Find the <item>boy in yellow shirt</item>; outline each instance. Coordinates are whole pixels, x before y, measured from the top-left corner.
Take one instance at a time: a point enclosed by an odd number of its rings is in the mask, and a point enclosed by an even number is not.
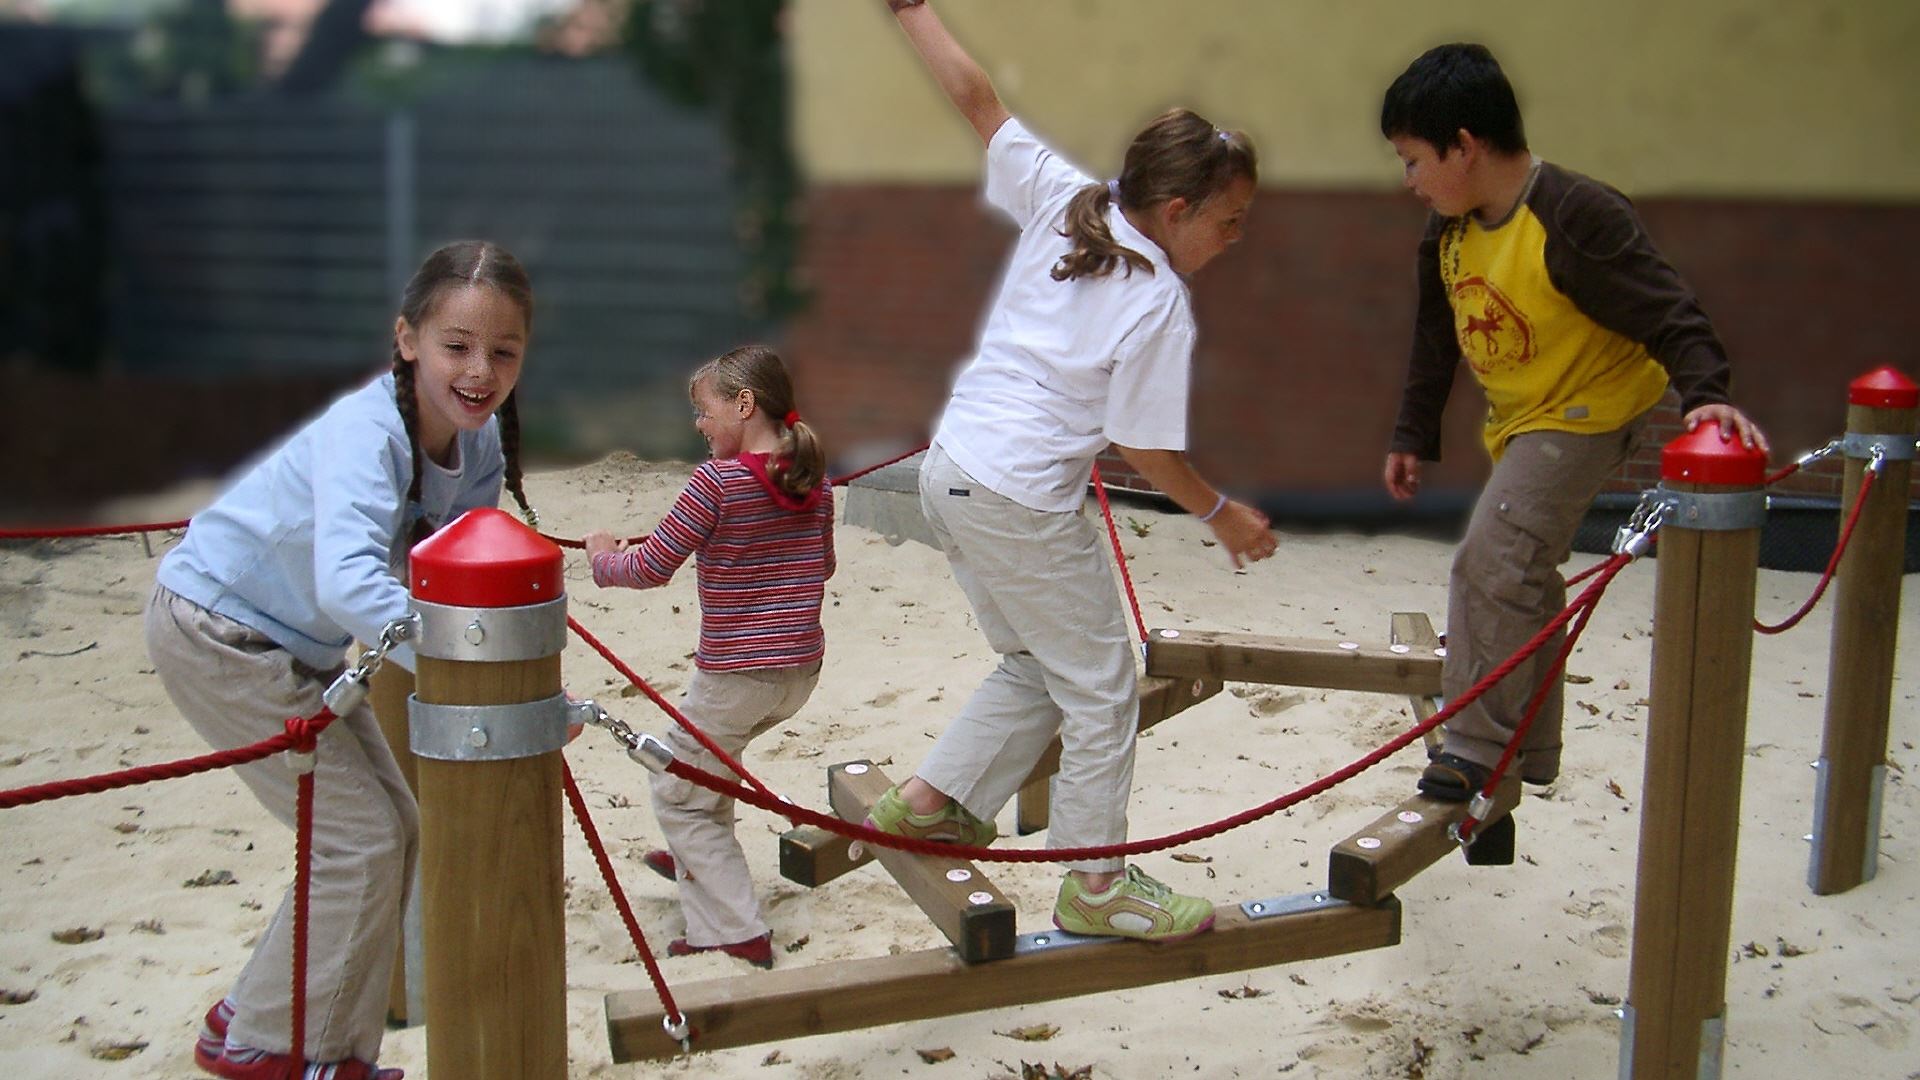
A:
[[[1652,244],[1628,199],[1612,188],[1530,154],[1514,92],[1491,53],[1481,44],[1448,44],[1427,51],[1393,82],[1384,98],[1380,128],[1405,165],[1405,186],[1432,210],[1418,254],[1419,300],[1407,383],[1384,472],[1384,484],[1395,499],[1410,500],[1419,488],[1421,460],[1438,460],[1441,415],[1459,363],[1468,364],[1490,402],[1483,437],[1494,464],[1451,568],[1443,695],[1456,698],[1523,645],[1566,604],[1560,570],[1581,519],[1602,485],[1637,450],[1651,410],[1672,384],[1680,395],[1686,428],[1717,423],[1722,437],[1767,450],[1762,430],[1728,402],[1729,367],[1724,348],[1691,289]],[[1418,786],[1432,797],[1464,801],[1483,785],[1557,653],[1558,637],[1451,721]],[[1563,699],[1557,678],[1521,748],[1520,775],[1531,784],[1551,783],[1559,772]]]

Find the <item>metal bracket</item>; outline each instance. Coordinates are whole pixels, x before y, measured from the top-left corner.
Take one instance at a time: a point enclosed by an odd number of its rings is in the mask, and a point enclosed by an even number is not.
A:
[[[441,660],[479,662],[522,661],[557,656],[563,652],[567,643],[566,600],[561,597],[537,604],[505,608],[477,608],[442,605],[415,599],[411,602],[419,616],[420,626],[415,648],[418,656]]]
[[[548,698],[519,704],[475,705],[447,705],[421,702],[416,695],[408,697],[410,748],[415,755],[435,760],[458,761],[515,760],[559,750],[565,746],[570,709],[563,693]]]
[[[1917,455],[1917,440],[1911,435],[1860,433],[1848,432],[1839,440],[1842,455],[1855,459],[1871,459],[1876,449],[1883,459],[1890,461],[1914,460]]]
[[[1766,493],[1761,490],[1726,492],[1678,492],[1662,486],[1657,493],[1657,498],[1664,511],[1661,522],[1667,527],[1704,531],[1738,531],[1761,528],[1765,521],[1768,504]]]
[[[1812,764],[1816,772],[1813,827],[1808,837],[1811,843],[1808,877],[1809,889],[1817,892],[1827,837],[1828,788],[1830,781],[1831,761],[1823,756]],[[1862,855],[1862,884],[1876,877],[1883,807],[1886,769],[1884,764],[1873,767],[1869,787],[1866,827]]]
[[[1242,902],[1239,906],[1250,921],[1293,915],[1315,910],[1321,910],[1350,905],[1326,892],[1318,892],[1289,895]]]

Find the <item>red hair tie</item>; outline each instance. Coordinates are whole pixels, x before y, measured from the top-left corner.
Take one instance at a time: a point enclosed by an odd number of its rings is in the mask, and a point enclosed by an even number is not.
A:
[[[800,414],[795,410],[789,410],[783,418],[784,424],[790,428],[796,425],[800,420]]]

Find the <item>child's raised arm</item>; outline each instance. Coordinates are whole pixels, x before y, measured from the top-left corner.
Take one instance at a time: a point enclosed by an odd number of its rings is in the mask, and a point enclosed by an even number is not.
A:
[[[1010,115],[999,99],[987,74],[953,37],[935,13],[921,0],[887,0],[888,5],[936,82],[965,119],[973,126],[983,143],[987,144]]]

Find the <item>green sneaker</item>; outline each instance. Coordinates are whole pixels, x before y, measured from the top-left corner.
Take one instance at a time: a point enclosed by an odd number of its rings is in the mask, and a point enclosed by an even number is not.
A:
[[[1128,865],[1123,876],[1115,880],[1106,890],[1096,893],[1086,891],[1079,879],[1069,872],[1063,879],[1053,917],[1054,925],[1067,932],[1083,935],[1128,937],[1151,941],[1178,941],[1209,930],[1214,924],[1213,904],[1203,898],[1179,894],[1134,866]]]
[[[913,813],[895,785],[884,792],[871,808],[865,823],[870,827],[889,834],[918,840],[979,846],[990,845],[997,837],[997,830],[992,822],[980,820],[954,800],[938,811],[925,815]]]

